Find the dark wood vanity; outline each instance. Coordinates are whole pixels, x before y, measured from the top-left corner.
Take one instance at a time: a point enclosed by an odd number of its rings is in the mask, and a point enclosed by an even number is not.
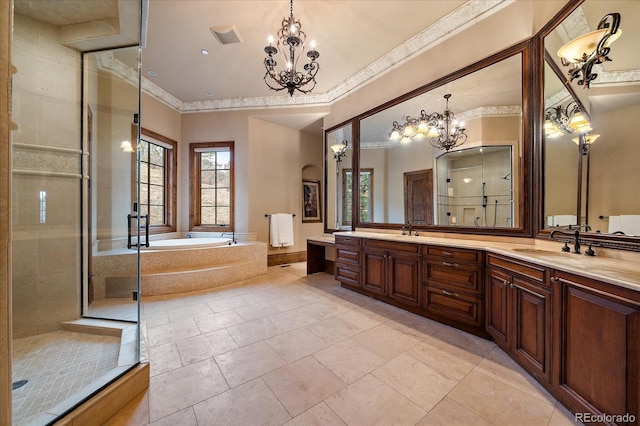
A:
[[[521,256],[508,256],[499,250],[450,247],[439,243],[398,241],[388,238],[362,237],[336,234],[336,278],[344,287],[471,333],[493,340],[551,393],[574,413],[589,413],[596,416],[630,413],[638,421],[640,393],[638,364],[640,359],[640,291],[556,269],[535,260],[523,260]],[[614,420],[602,423],[626,424]]]

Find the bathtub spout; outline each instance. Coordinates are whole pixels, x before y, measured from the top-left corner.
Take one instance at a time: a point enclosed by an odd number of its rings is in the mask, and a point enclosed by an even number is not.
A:
[[[235,231],[230,232],[232,233],[221,233],[221,237],[225,237],[225,235],[227,235],[231,234],[232,238],[229,242],[229,245],[233,244],[237,244],[237,241],[235,237]]]

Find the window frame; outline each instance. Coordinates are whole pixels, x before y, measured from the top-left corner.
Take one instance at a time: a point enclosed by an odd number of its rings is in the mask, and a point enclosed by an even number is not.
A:
[[[353,226],[353,217],[350,223],[347,219],[350,210],[347,207],[347,194],[350,189],[347,185],[347,176],[350,172],[353,176],[353,169],[349,168],[344,168],[342,171],[342,213],[341,226]],[[373,222],[373,217],[374,213],[373,208],[373,198],[374,194],[373,190],[374,180],[374,168],[362,168],[359,170],[358,189],[360,194],[360,188],[362,174],[369,174],[370,178],[369,197],[369,203],[368,207],[370,220],[367,223]],[[353,203],[353,194],[352,196],[352,205]],[[359,201],[360,197],[358,197]],[[360,208],[358,208],[359,212]]]
[[[158,234],[176,232],[177,192],[177,142],[164,136],[142,127],[140,131],[140,139],[150,143],[154,143],[154,139],[173,148],[165,150],[165,180],[164,191],[166,215],[166,223],[161,225],[149,225],[149,234]],[[140,212],[141,204],[138,198],[138,190],[137,155],[132,155],[132,169],[133,173],[132,184],[132,198],[134,203],[138,203],[137,207]],[[133,141],[137,139],[137,126],[134,125],[132,131],[134,135]]]
[[[189,209],[189,231],[216,232],[229,232],[234,231],[235,207],[235,162],[234,141],[225,141],[223,142],[202,142],[189,144],[189,192],[190,196]],[[200,190],[201,186],[200,177],[200,152],[196,151],[208,148],[214,149],[221,148],[228,148],[230,153],[230,167],[229,171],[230,187],[230,223],[222,225],[203,225],[201,222],[201,205]]]

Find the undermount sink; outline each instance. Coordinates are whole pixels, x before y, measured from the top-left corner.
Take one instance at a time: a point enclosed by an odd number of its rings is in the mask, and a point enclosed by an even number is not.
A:
[[[565,256],[569,253],[557,251],[559,252],[556,252],[547,250],[531,248],[514,248],[513,251],[519,253],[536,255],[555,256]]]

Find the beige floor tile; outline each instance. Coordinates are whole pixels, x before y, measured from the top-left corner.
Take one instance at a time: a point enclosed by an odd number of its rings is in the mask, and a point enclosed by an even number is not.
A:
[[[316,318],[303,312],[299,309],[292,310],[269,316],[269,320],[275,324],[279,329],[285,332],[298,328],[306,326],[318,321]]]
[[[322,339],[306,328],[300,328],[270,338],[265,341],[288,363],[297,360],[320,350],[328,346],[327,342]]]
[[[385,363],[384,359],[350,339],[346,339],[318,352],[314,354],[314,357],[346,383],[351,383],[359,379]]]
[[[282,331],[272,322],[267,318],[261,318],[256,320],[229,327],[227,329],[234,339],[235,339],[239,346],[244,346],[269,338],[282,333]]]
[[[199,303],[181,307],[168,310],[167,313],[170,321],[173,322],[188,318],[192,318],[203,315],[212,314],[212,311],[206,303]]]
[[[149,346],[151,347],[174,342],[180,339],[200,334],[200,331],[193,319],[186,319],[180,321],[147,329]]]
[[[246,321],[250,321],[261,318],[281,312],[281,311],[268,302],[262,302],[264,303],[251,304],[234,309],[235,312]]]
[[[492,426],[492,424],[475,413],[452,400],[448,398],[443,398],[437,406],[430,411],[416,426]]]
[[[446,327],[442,324],[432,320],[408,312],[397,317],[390,321],[384,323],[385,326],[391,329],[410,335],[419,340],[423,340],[428,337],[436,334]]]
[[[325,400],[327,405],[350,426],[371,426],[375,425],[386,426],[414,425],[424,416],[426,412],[372,375],[368,375],[338,392]]]
[[[380,325],[352,337],[353,340],[377,355],[386,360],[390,360],[413,346],[419,342],[415,337],[393,330],[383,325]]]
[[[159,311],[166,311],[169,309],[181,307],[185,306],[185,303],[183,299],[178,297],[171,297],[167,298],[166,296],[150,297],[145,297],[143,296],[141,300],[141,304],[144,314],[148,314],[152,312]]]
[[[275,300],[283,297],[279,292],[262,289],[263,290],[257,290],[246,293],[242,295],[242,298],[250,304],[262,304],[271,300]]]
[[[169,343],[163,345],[155,346],[149,348],[150,368],[150,375],[151,377],[179,368],[183,366],[180,357],[177,347],[175,343]]]
[[[305,306],[298,309],[301,311],[312,316],[318,320],[321,320],[335,316],[340,314],[349,312],[349,309],[335,302],[331,301],[326,301]]]
[[[150,424],[152,426],[198,426],[198,425],[193,408],[193,405],[189,407],[160,419]]]
[[[465,332],[448,326],[445,326],[442,330],[436,333],[433,338],[447,344],[447,346],[451,345],[460,348],[469,353],[474,354],[480,357],[484,357],[496,347],[495,343],[491,341]]]
[[[213,358],[196,363],[152,377],[150,381],[149,394],[149,408],[150,420],[154,421],[188,407],[198,402],[227,390],[228,386],[221,372]]]
[[[502,382],[479,372],[472,371],[449,393],[448,397],[479,415],[493,424],[500,425],[514,424],[521,425],[547,425],[554,409],[554,404],[545,403],[522,392],[515,388],[506,385]]]
[[[347,426],[323,401],[293,419],[285,424],[284,426]]]
[[[260,425],[267,426],[271,425],[278,426],[289,420],[290,416],[263,380],[258,378],[228,391],[196,404],[194,410],[199,425],[221,425],[230,426],[235,425],[239,426]]]
[[[454,345],[430,337],[418,343],[407,351],[406,353],[432,368],[454,379],[461,380],[483,359],[477,355],[466,351]]]
[[[325,341],[330,344],[336,343],[360,332],[362,330],[349,322],[337,316],[336,316],[312,324],[306,327],[306,329],[310,330]]]
[[[170,321],[166,310],[159,310],[152,312],[143,314],[142,317],[148,328],[156,327],[156,326],[168,324]]]
[[[426,411],[430,410],[435,406],[457,385],[458,381],[430,368],[416,359],[406,354],[402,354],[372,372],[372,374]]]
[[[214,357],[219,366],[224,376],[231,387],[235,387],[241,384],[274,370],[286,364],[285,361],[265,342],[258,342]]]
[[[551,404],[555,404],[555,399],[531,376],[501,349],[496,346],[475,368],[475,370],[492,377],[520,390],[539,400]]]
[[[362,311],[359,307],[344,314],[340,314],[338,317],[348,322],[362,331],[367,330],[380,325],[383,318],[376,315],[380,319],[375,319],[370,312]],[[369,315],[365,315],[366,312]]]
[[[263,379],[285,407],[291,416],[296,416],[307,410],[344,387],[346,384],[313,357],[306,357],[266,374]]]
[[[555,406],[550,420],[549,421],[548,426],[569,426],[582,425],[583,423],[577,420],[575,415],[566,408],[561,404],[558,401]]]
[[[240,324],[246,321],[233,310],[226,310],[228,311],[201,316],[194,319],[201,333],[205,333]]]
[[[387,319],[393,319],[407,312],[402,309],[397,307],[380,301],[374,300],[373,302],[362,307],[367,311],[379,315]]]
[[[240,307],[249,304],[242,297],[238,296],[224,298],[208,301],[207,304],[211,309],[215,313],[221,312]]]
[[[183,365],[194,363],[229,351],[238,348],[237,344],[226,329],[222,329],[208,333],[179,340],[176,343]]]

